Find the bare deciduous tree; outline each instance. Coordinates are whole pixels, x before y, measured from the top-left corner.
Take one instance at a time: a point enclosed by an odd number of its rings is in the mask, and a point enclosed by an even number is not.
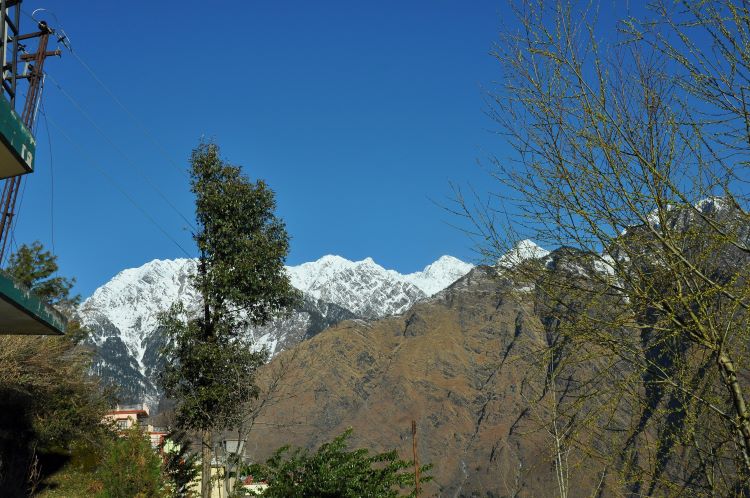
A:
[[[581,8],[562,2],[527,1],[513,6],[521,27],[504,35],[494,54],[503,67],[503,88],[494,95],[494,116],[514,150],[512,157],[493,160],[494,173],[501,186],[488,202],[477,205],[457,192],[458,210],[470,219],[483,249],[493,258],[510,249],[520,233],[545,245],[563,248],[544,260],[529,262],[504,270],[522,285],[534,284],[534,295],[549,339],[547,348],[539,353],[544,367],[539,398],[553,397],[547,417],[560,483],[559,494],[566,495],[567,472],[584,471],[600,476],[599,486],[617,494],[750,495],[750,412],[747,407],[750,286],[750,219],[747,214],[747,170],[750,135],[746,99],[750,70],[750,14],[743,2],[658,2],[642,19],[624,18],[615,37],[604,35],[594,7]]]

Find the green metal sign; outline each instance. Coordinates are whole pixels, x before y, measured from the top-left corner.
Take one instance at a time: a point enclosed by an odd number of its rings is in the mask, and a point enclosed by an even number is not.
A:
[[[34,137],[5,98],[0,98],[0,179],[28,173],[33,171],[33,161],[36,145]]]

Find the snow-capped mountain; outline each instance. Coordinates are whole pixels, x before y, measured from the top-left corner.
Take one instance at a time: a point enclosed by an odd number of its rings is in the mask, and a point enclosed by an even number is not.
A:
[[[541,247],[534,242],[528,239],[524,239],[516,243],[513,248],[498,259],[497,266],[501,268],[512,268],[524,261],[531,259],[541,259],[548,255],[551,252]]]
[[[98,347],[102,339],[117,335],[126,346],[130,355],[138,362],[142,363],[146,349],[143,332],[156,329],[158,314],[166,310],[174,303],[180,301],[188,307],[198,305],[198,296],[190,284],[189,276],[196,268],[195,260],[181,258],[173,260],[154,260],[138,268],[123,270],[107,283],[96,290],[93,295],[84,301],[79,308],[82,324],[95,332],[91,337]],[[110,329],[105,334],[103,329]]]
[[[443,289],[467,273],[474,266],[450,256],[443,256],[420,272],[403,275],[393,270],[387,270],[376,263],[370,258],[354,262],[338,256],[328,255],[314,262],[306,263],[293,267],[287,267],[293,285],[307,295],[329,302],[337,304],[364,318],[375,318],[402,313],[418,300],[430,296]]]
[[[92,370],[106,382],[120,386],[120,394],[127,401],[155,401],[158,397],[156,376],[161,367],[160,351],[165,340],[158,330],[158,314],[166,310],[174,303],[180,301],[189,309],[198,307],[199,297],[190,284],[190,276],[195,270],[195,261],[188,259],[151,261],[138,268],[124,270],[98,289],[81,304],[78,311],[82,324],[92,331],[89,340],[98,352]],[[354,262],[338,256],[328,255],[316,261],[286,268],[293,285],[304,293],[302,301],[289,315],[261,328],[248,331],[257,347],[265,347],[274,354],[318,333],[339,321],[355,318],[372,319],[404,312],[416,302],[436,293],[467,273],[474,266],[449,256],[443,256],[422,271],[405,275],[382,267],[369,258]]]

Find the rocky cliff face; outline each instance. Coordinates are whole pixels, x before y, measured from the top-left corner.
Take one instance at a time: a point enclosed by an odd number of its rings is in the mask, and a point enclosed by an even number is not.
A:
[[[538,352],[550,349],[552,338],[543,300],[532,283],[511,280],[506,269],[530,260],[562,274],[588,275],[603,271],[591,265],[581,266],[585,260],[580,253],[563,248],[550,253],[525,240],[493,267],[477,267],[441,292],[420,301],[401,314],[373,321],[347,320],[281,354],[262,370],[259,380],[263,395],[274,399],[259,412],[249,433],[246,453],[249,460],[264,460],[285,443],[312,449],[350,428],[355,429],[351,447],[367,447],[374,451],[396,449],[403,458],[411,458],[411,420],[416,421],[419,460],[433,465],[434,481],[425,487],[425,496],[470,497],[550,496],[557,487],[546,401],[549,387],[545,369],[535,363]],[[598,486],[601,470],[587,467],[591,463],[582,458],[575,461],[576,477],[575,490],[588,490],[582,496]],[[593,371],[579,378],[596,378]]]
[[[355,428],[352,445],[381,450],[396,448],[403,457],[411,458],[411,419],[417,422],[419,460],[433,464],[434,483],[428,486],[426,496],[515,496],[519,493],[543,497],[543,490],[554,489],[553,467],[539,466],[540,454],[549,450],[547,435],[537,430],[526,397],[533,394],[526,383],[534,382],[528,368],[514,360],[546,343],[543,327],[531,303],[517,296],[517,289],[497,275],[496,268],[478,267],[443,291],[412,306],[406,313],[373,321],[352,320],[341,323],[279,355],[267,368],[262,382],[277,376],[281,364],[286,370],[283,386],[273,395],[280,400],[263,412],[248,440],[248,457],[260,461],[284,443],[312,448],[351,427]]]
[[[89,341],[97,352],[92,370],[106,382],[117,385],[124,402],[148,401],[154,404],[160,395],[155,380],[163,362],[159,352],[165,341],[157,326],[158,315],[176,302],[181,302],[189,309],[198,309],[199,297],[190,284],[190,275],[195,271],[195,261],[188,259],[156,260],[137,268],[122,271],[81,304],[78,313],[83,325],[92,331]],[[266,326],[248,331],[257,348],[266,347],[273,355],[345,319],[361,318],[372,319],[403,312],[416,302],[445,287],[470,270],[473,266],[448,256],[444,256],[421,272],[405,275],[381,267],[369,258],[356,263],[337,256],[326,256],[317,261],[287,268],[292,282],[303,294],[303,301],[290,314]]]
[[[478,267],[441,292],[419,301],[401,314],[372,321],[347,320],[279,355],[260,372],[260,386],[274,401],[256,414],[245,451],[251,460],[263,460],[283,444],[314,448],[353,427],[352,447],[367,447],[374,451],[397,449],[403,458],[411,458],[411,420],[416,421],[419,461],[433,464],[434,481],[425,488],[425,496],[552,496],[558,488],[553,461],[555,445],[551,412],[564,408],[565,430],[571,430],[576,443],[561,453],[574,476],[569,496],[614,495],[659,494],[677,482],[692,483],[704,464],[693,450],[704,431],[716,430],[698,422],[694,427],[684,413],[703,414],[710,411],[675,410],[674,406],[688,406],[681,390],[672,391],[653,373],[676,369],[676,359],[695,376],[690,382],[705,381],[702,366],[714,360],[687,341],[674,343],[649,333],[654,311],[635,303],[631,309],[628,295],[610,291],[599,294],[597,289],[614,278],[613,264],[628,272],[653,271],[662,260],[653,232],[643,225],[625,230],[609,258],[565,246],[549,253],[525,241],[499,260],[496,267]],[[731,227],[742,248],[720,239],[699,255],[711,276],[721,282],[729,281],[750,264],[746,248],[750,235],[748,216],[718,199],[709,199],[690,209],[674,210],[666,220],[669,229],[690,233],[683,254],[705,250],[702,234],[709,220],[720,220],[723,227]],[[631,360],[625,361],[604,342],[560,344],[556,326],[566,313],[586,315],[583,325],[610,326]],[[565,306],[545,293],[539,280],[529,280],[530,273],[504,271],[529,259],[532,267],[545,268],[546,285],[563,284],[557,298],[568,301]],[[677,431],[701,427],[683,447],[674,435]],[[746,340],[732,345],[737,358],[748,358]],[[726,387],[714,380],[716,399],[726,399]],[[635,478],[632,469],[641,464],[645,470]],[[616,320],[625,309],[629,322]],[[558,352],[567,347],[564,365]],[[555,378],[549,378],[550,365],[555,365]],[[744,373],[739,375],[744,386],[750,381]],[[649,360],[645,369],[638,362],[642,358]],[[598,295],[586,304],[579,299]],[[557,352],[541,358],[540,351]],[[269,392],[272,379],[278,386]],[[626,469],[617,475],[617,464]]]

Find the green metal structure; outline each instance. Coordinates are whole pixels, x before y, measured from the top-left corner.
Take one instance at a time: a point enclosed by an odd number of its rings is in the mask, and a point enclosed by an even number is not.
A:
[[[48,37],[55,32],[43,21],[37,21],[38,31],[25,34],[20,33],[21,0],[0,0],[0,179],[4,179],[0,201],[0,265],[5,261],[5,250],[11,235],[15,212],[15,206],[23,175],[33,172],[33,164],[36,146],[35,139],[31,131],[35,119],[44,79],[43,65],[46,57],[60,54],[59,50],[47,51]],[[63,315],[7,274],[0,271],[0,335],[14,334],[31,335],[57,335],[65,333],[67,322]],[[17,81],[25,79],[28,83],[22,115],[16,114]],[[36,52],[28,53],[24,44],[35,38],[40,39]],[[23,74],[19,73],[19,63],[25,63]]]
[[[0,98],[0,180],[32,172],[33,168],[33,161],[36,145],[35,139],[32,134],[23,123],[20,117],[11,107],[8,101],[4,98]]]
[[[35,294],[4,273],[0,272],[0,335],[59,335],[64,334],[67,323],[66,318],[59,312],[39,299]]]

